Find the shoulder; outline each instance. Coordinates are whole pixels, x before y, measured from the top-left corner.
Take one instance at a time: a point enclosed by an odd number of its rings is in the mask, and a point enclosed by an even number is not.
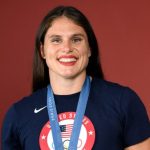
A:
[[[99,97],[99,101],[102,101],[101,105],[99,106],[103,105],[106,109],[108,114],[109,111],[112,115],[116,111],[118,115],[119,113],[119,119],[120,119],[123,131],[124,144],[126,148],[127,147],[134,145],[143,141],[149,137],[150,137],[150,124],[147,112],[145,107],[142,101],[135,91],[128,87],[115,83],[99,79],[93,79],[92,88],[93,93],[95,94],[96,98]],[[96,102],[99,103],[101,102]]]
[[[33,117],[34,113],[34,109],[40,107],[44,105],[46,105],[46,95],[47,91],[46,88],[43,88],[32,94],[23,98],[17,102],[12,105],[8,110],[5,116],[3,124],[5,125],[3,126],[8,126],[9,123],[11,125],[16,124],[17,127],[19,122],[23,122],[24,120],[28,120],[28,119]]]
[[[14,107],[18,108],[19,110],[19,108],[22,109],[22,106],[24,108],[32,106],[31,107],[34,105],[41,103],[42,100],[46,98],[46,94],[47,92],[46,88],[42,88],[44,89],[41,89],[33,93],[28,96],[24,97],[20,100],[15,103],[14,102]]]
[[[137,95],[135,91],[130,88],[126,86],[120,85],[120,84],[109,81],[108,81],[101,79],[97,78],[93,78],[92,84],[92,88],[93,92],[98,93],[109,97],[122,98],[120,97],[124,95],[124,93],[127,93],[131,95]]]
[[[117,83],[113,82],[98,78],[93,78],[92,83],[93,86],[97,88],[103,90],[105,90],[110,91],[108,90],[112,91],[110,90],[116,91],[121,90],[126,87]]]
[[[18,119],[20,119],[20,117],[31,116],[29,115],[33,114],[34,109],[39,106],[46,104],[46,95],[47,91],[46,88],[42,88],[44,89],[41,89],[33,93],[28,96],[24,97],[13,104],[9,109],[6,114],[6,118],[11,118],[13,115],[13,118]]]
[[[23,98],[17,102],[12,105],[7,112],[4,118],[2,128],[2,138],[3,142],[11,144],[10,141],[13,142],[19,141],[18,140],[18,134],[19,136],[21,132],[19,131],[25,127],[23,126],[28,124],[28,122],[35,122],[35,121],[37,118],[34,112],[34,109],[39,106],[43,104],[46,100],[44,102],[44,100],[46,97],[46,88],[44,89],[42,89],[30,95]],[[28,129],[26,128],[24,128],[24,129]]]
[[[132,89],[128,87],[121,85],[117,83],[115,83],[108,81],[96,78],[94,78],[92,83],[92,87],[91,90],[95,98],[99,97],[99,99],[102,99],[103,103],[107,104],[106,105],[110,104],[114,106],[115,106],[121,110],[119,111],[126,114],[129,111],[133,109],[136,111],[136,109],[140,110],[141,111],[146,111],[144,105],[142,101],[136,92]]]

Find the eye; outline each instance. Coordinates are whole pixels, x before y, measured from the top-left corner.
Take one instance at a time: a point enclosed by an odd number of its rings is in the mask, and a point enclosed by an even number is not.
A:
[[[74,43],[78,43],[82,41],[82,38],[78,37],[76,37],[72,39],[73,44]]]
[[[62,42],[63,41],[59,38],[55,38],[51,39],[51,42],[55,44],[58,44]]]

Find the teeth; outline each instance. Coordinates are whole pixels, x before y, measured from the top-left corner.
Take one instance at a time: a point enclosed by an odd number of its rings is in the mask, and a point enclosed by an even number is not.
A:
[[[77,60],[74,58],[60,58],[59,61],[62,62],[75,62]]]

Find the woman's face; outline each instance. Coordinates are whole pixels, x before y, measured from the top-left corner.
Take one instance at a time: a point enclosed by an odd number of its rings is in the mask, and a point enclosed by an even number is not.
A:
[[[76,24],[70,19],[67,19],[69,18],[63,16],[63,17],[58,18],[53,21],[51,26],[48,30],[45,36],[44,43],[41,47],[41,52],[42,56],[46,61],[47,65],[49,69],[50,76],[60,77],[67,78],[72,78],[86,73],[86,69],[90,55],[91,55],[87,35],[82,27]]]

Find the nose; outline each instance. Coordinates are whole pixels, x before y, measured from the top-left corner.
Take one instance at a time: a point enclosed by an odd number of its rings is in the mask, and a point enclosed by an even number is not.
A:
[[[72,51],[72,49],[71,42],[67,40],[68,41],[64,41],[63,44],[63,49],[62,47],[64,53],[65,51],[67,53]]]

